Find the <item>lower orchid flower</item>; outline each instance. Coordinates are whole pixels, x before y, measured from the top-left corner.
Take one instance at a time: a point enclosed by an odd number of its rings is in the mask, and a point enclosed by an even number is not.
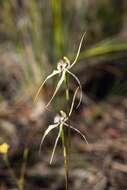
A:
[[[40,146],[40,151],[41,149],[41,148],[46,136],[54,129],[57,128],[59,129],[58,134],[56,138],[55,142],[51,156],[50,160],[50,164],[52,163],[53,159],[57,144],[58,144],[58,141],[61,135],[63,127],[68,127],[76,132],[84,139],[87,144],[88,144],[88,142],[85,136],[81,131],[67,123],[68,120],[71,115],[73,108],[76,96],[78,89],[79,88],[77,88],[74,94],[70,110],[68,116],[67,115],[64,111],[62,111],[61,109],[60,114],[56,115],[55,119],[54,117],[54,122],[53,124],[48,126],[48,127],[44,133],[44,134],[41,141]]]

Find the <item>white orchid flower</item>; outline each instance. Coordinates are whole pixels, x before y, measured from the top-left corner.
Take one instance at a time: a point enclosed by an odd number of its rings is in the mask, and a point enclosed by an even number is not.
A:
[[[86,138],[81,131],[67,123],[68,120],[71,115],[73,108],[77,92],[79,88],[77,88],[74,94],[74,96],[72,102],[72,103],[68,116],[67,116],[65,112],[61,110],[60,113],[61,114],[56,115],[55,119],[54,117],[54,122],[53,124],[48,126],[48,127],[44,133],[44,134],[41,141],[40,146],[40,148],[39,153],[41,150],[41,148],[44,141],[46,137],[53,129],[57,128],[59,129],[58,134],[56,138],[55,142],[51,156],[50,160],[50,164],[52,163],[53,159],[57,144],[62,132],[63,127],[71,127],[69,128],[75,131],[84,139],[87,144],[88,144],[88,142]]]
[[[59,81],[58,82],[54,92],[51,98],[47,104],[46,107],[48,107],[52,101],[59,89],[65,79],[65,77],[66,73],[67,73],[73,77],[77,82],[80,89],[80,98],[77,108],[80,105],[82,97],[82,89],[81,84],[79,80],[76,75],[71,72],[70,70],[75,64],[76,63],[79,56],[79,55],[81,48],[82,43],[85,35],[85,33],[84,33],[81,39],[78,49],[76,56],[74,60],[71,65],[71,63],[67,57],[62,57],[64,58],[59,61],[57,65],[57,69],[55,70],[48,76],[47,77],[40,86],[37,92],[34,100],[36,101],[40,93],[40,92],[47,80],[55,76],[55,75],[59,75],[60,77]]]

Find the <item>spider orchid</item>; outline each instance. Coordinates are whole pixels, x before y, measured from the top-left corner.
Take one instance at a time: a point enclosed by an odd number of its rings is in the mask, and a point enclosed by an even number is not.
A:
[[[85,136],[76,128],[67,123],[68,120],[71,115],[73,109],[76,96],[77,92],[79,88],[80,87],[78,87],[75,92],[74,95],[71,106],[68,116],[67,116],[65,112],[61,110],[60,113],[61,114],[56,115],[55,119],[54,117],[54,122],[53,124],[48,126],[48,127],[44,133],[44,134],[41,141],[40,146],[40,148],[39,153],[41,150],[41,148],[45,138],[52,130],[58,127],[59,128],[58,135],[57,135],[53,149],[50,160],[50,164],[52,163],[53,159],[57,144],[62,132],[63,127],[71,127],[69,128],[75,131],[84,139],[87,144],[88,144],[88,142]]]
[[[60,77],[59,81],[58,82],[55,90],[51,98],[47,104],[46,107],[48,107],[54,98],[60,87],[65,79],[66,73],[67,73],[73,77],[76,81],[77,82],[80,89],[80,97],[79,102],[77,106],[77,108],[80,104],[82,99],[82,89],[81,84],[79,80],[76,75],[71,72],[70,69],[74,66],[78,59],[81,48],[82,43],[85,35],[85,33],[84,33],[80,41],[80,42],[76,56],[72,64],[70,62],[68,58],[66,57],[62,57],[64,58],[60,60],[57,65],[57,69],[55,70],[48,76],[47,77],[40,86],[36,94],[34,101],[36,101],[40,93],[40,92],[47,80],[55,76],[55,75],[59,75]]]

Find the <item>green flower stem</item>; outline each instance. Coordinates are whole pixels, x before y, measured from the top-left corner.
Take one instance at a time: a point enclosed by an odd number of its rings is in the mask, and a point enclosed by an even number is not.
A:
[[[69,170],[69,156],[70,140],[70,129],[69,127],[67,128],[63,128],[62,131],[62,135],[63,151],[64,156],[65,172],[66,188],[66,190],[70,189],[69,188],[68,186]],[[64,79],[65,83],[65,85],[66,91],[65,89],[66,95],[66,99],[68,105],[69,102],[69,97],[70,99],[69,94],[69,86],[68,79],[69,81],[68,75],[65,75],[65,81]],[[67,107],[67,113],[69,113],[69,109]]]
[[[69,77],[66,73],[65,77],[65,81],[66,91],[66,100],[68,103],[69,99],[69,87],[68,80],[69,82]],[[67,111],[68,111],[68,110],[67,109]]]
[[[69,103],[70,96],[69,93],[69,77],[66,73],[65,77],[65,81],[66,91],[66,96],[67,106]],[[68,168],[69,166],[69,156],[70,142],[70,128],[69,127],[66,129],[67,133],[67,137],[66,141],[67,145],[67,149],[68,161]],[[70,114],[69,113],[69,107],[67,107],[66,113]]]
[[[25,148],[23,155],[23,164],[22,165],[20,178],[18,182],[20,189],[21,190],[23,190],[25,185],[25,175],[27,163],[28,157],[28,152],[29,154],[28,148]]]
[[[63,149],[64,160],[65,172],[65,180],[66,186],[66,190],[68,190],[68,164],[67,153],[66,140],[66,136],[64,128],[62,128],[62,134],[61,134]]]
[[[25,180],[24,179],[25,175],[26,167],[28,156],[28,150],[27,147],[24,151],[23,158],[23,162],[21,170],[21,174],[20,179],[17,178],[13,169],[12,168],[7,154],[4,155],[3,159],[6,165],[9,170],[11,176],[15,182],[15,183],[17,186],[19,190],[23,190],[24,188],[24,184]]]
[[[3,158],[4,161],[6,165],[9,170],[11,176],[15,182],[18,188],[20,189],[19,185],[18,180],[13,169],[12,168],[7,154],[5,154]]]

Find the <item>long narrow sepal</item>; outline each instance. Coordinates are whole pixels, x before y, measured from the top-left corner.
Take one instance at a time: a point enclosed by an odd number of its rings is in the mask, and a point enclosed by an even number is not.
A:
[[[59,128],[58,136],[57,136],[53,149],[50,161],[50,164],[52,164],[53,159],[56,148],[58,141],[60,137],[62,131],[63,125],[60,125]]]
[[[50,133],[50,131],[57,127],[58,127],[59,123],[51,125],[49,125],[47,129],[45,131],[43,136],[41,140],[39,151],[39,154],[41,152],[41,148],[46,136]]]
[[[53,94],[50,100],[46,106],[46,109],[48,107],[54,98],[59,89],[63,82],[65,77],[65,71],[63,71],[62,75],[59,81]]]
[[[88,142],[86,138],[82,132],[76,128],[72,126],[67,124],[68,123],[64,123],[65,126],[69,127],[75,131],[85,140],[86,144],[88,144]]]
[[[76,75],[71,72],[67,69],[66,71],[76,80],[79,86],[80,90],[80,97],[79,102],[77,106],[77,109],[81,103],[82,99],[82,87],[80,81]]]
[[[41,91],[41,90],[46,82],[47,80],[60,73],[59,71],[55,70],[50,74],[50,75],[46,77],[46,78],[40,86],[35,96],[34,101],[35,102],[36,102],[39,95]]]
[[[77,61],[77,60],[79,56],[82,44],[84,38],[86,34],[86,32],[85,32],[82,37],[80,41],[80,42],[76,56],[73,62],[70,67],[71,69]]]
[[[79,86],[75,91],[72,102],[70,110],[68,116],[69,114],[69,118],[70,117],[73,110],[74,105],[77,92],[79,88]]]

